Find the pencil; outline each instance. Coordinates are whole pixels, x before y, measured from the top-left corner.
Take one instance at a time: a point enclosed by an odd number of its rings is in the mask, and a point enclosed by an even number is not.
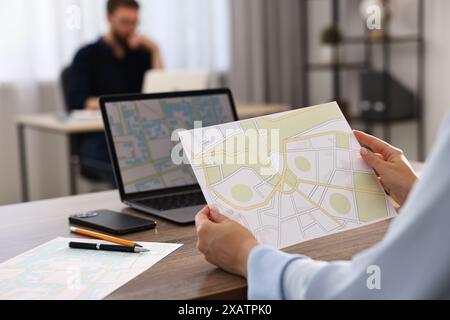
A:
[[[74,227],[70,227],[71,232],[76,233],[74,234],[82,235],[111,242],[114,243],[129,247],[142,247],[142,246],[135,242],[124,239],[119,238],[103,234],[91,231],[84,229]]]

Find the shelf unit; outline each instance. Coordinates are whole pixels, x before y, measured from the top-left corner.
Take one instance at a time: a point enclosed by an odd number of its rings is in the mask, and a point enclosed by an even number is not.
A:
[[[309,58],[308,15],[308,7],[310,0],[300,0],[301,19],[302,23],[301,28],[303,68],[303,80],[304,106],[310,105],[309,90],[310,90],[309,79],[311,72],[331,72],[332,76],[331,84],[333,89],[333,99],[336,101],[342,101],[342,85],[340,75],[342,71],[360,72],[370,70],[374,71],[373,56],[373,48],[380,45],[382,49],[381,60],[382,69],[377,71],[388,74],[391,68],[391,50],[393,45],[412,44],[416,45],[417,55],[417,81],[415,91],[414,116],[408,119],[395,120],[391,120],[385,117],[383,120],[373,121],[365,119],[359,116],[353,116],[348,120],[351,122],[361,122],[365,125],[366,131],[373,132],[374,125],[381,125],[383,128],[383,139],[389,142],[391,139],[391,125],[395,123],[407,121],[412,121],[417,123],[417,142],[418,156],[419,160],[424,160],[425,156],[425,138],[423,113],[424,79],[424,0],[416,0],[417,6],[417,34],[401,36],[390,35],[390,21],[383,21],[383,26],[384,32],[387,36],[375,40],[370,37],[369,32],[362,22],[365,32],[365,36],[347,37],[344,36],[339,45],[364,45],[364,54],[360,61],[333,64],[311,63]],[[325,0],[330,2],[332,15],[331,21],[331,25],[340,29],[340,23],[339,0]],[[383,90],[383,95],[387,95],[390,89],[387,85]],[[393,108],[387,102],[386,108]],[[337,49],[335,53],[337,56]]]

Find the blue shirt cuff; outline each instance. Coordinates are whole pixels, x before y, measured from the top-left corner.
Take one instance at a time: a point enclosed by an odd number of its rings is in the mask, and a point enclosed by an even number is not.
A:
[[[265,245],[259,245],[250,252],[247,265],[248,271],[248,300],[276,300],[285,299],[283,285],[283,279],[286,268],[288,267],[290,263],[296,260],[306,258],[305,256],[288,254]]]

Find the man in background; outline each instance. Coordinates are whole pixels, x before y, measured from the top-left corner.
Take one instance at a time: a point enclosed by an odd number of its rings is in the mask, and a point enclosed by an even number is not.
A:
[[[99,105],[98,97],[102,95],[133,93],[141,92],[145,73],[150,69],[161,69],[163,66],[159,48],[152,40],[136,32],[139,18],[139,3],[134,0],[108,0],[107,5],[107,11],[109,26],[109,32],[102,36],[99,40],[80,49],[76,55],[68,73],[67,90],[67,103],[70,110],[82,109],[87,110],[99,110]],[[81,137],[79,146],[80,150],[81,165],[86,164],[103,167],[111,167],[105,139],[103,132],[94,134],[86,134]]]

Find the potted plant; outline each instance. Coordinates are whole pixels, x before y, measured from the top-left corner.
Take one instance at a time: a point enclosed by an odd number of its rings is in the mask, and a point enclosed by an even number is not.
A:
[[[342,54],[342,48],[340,45],[342,38],[340,30],[334,26],[329,26],[322,31],[321,40],[321,50],[322,62],[328,64],[333,64],[341,62]]]

